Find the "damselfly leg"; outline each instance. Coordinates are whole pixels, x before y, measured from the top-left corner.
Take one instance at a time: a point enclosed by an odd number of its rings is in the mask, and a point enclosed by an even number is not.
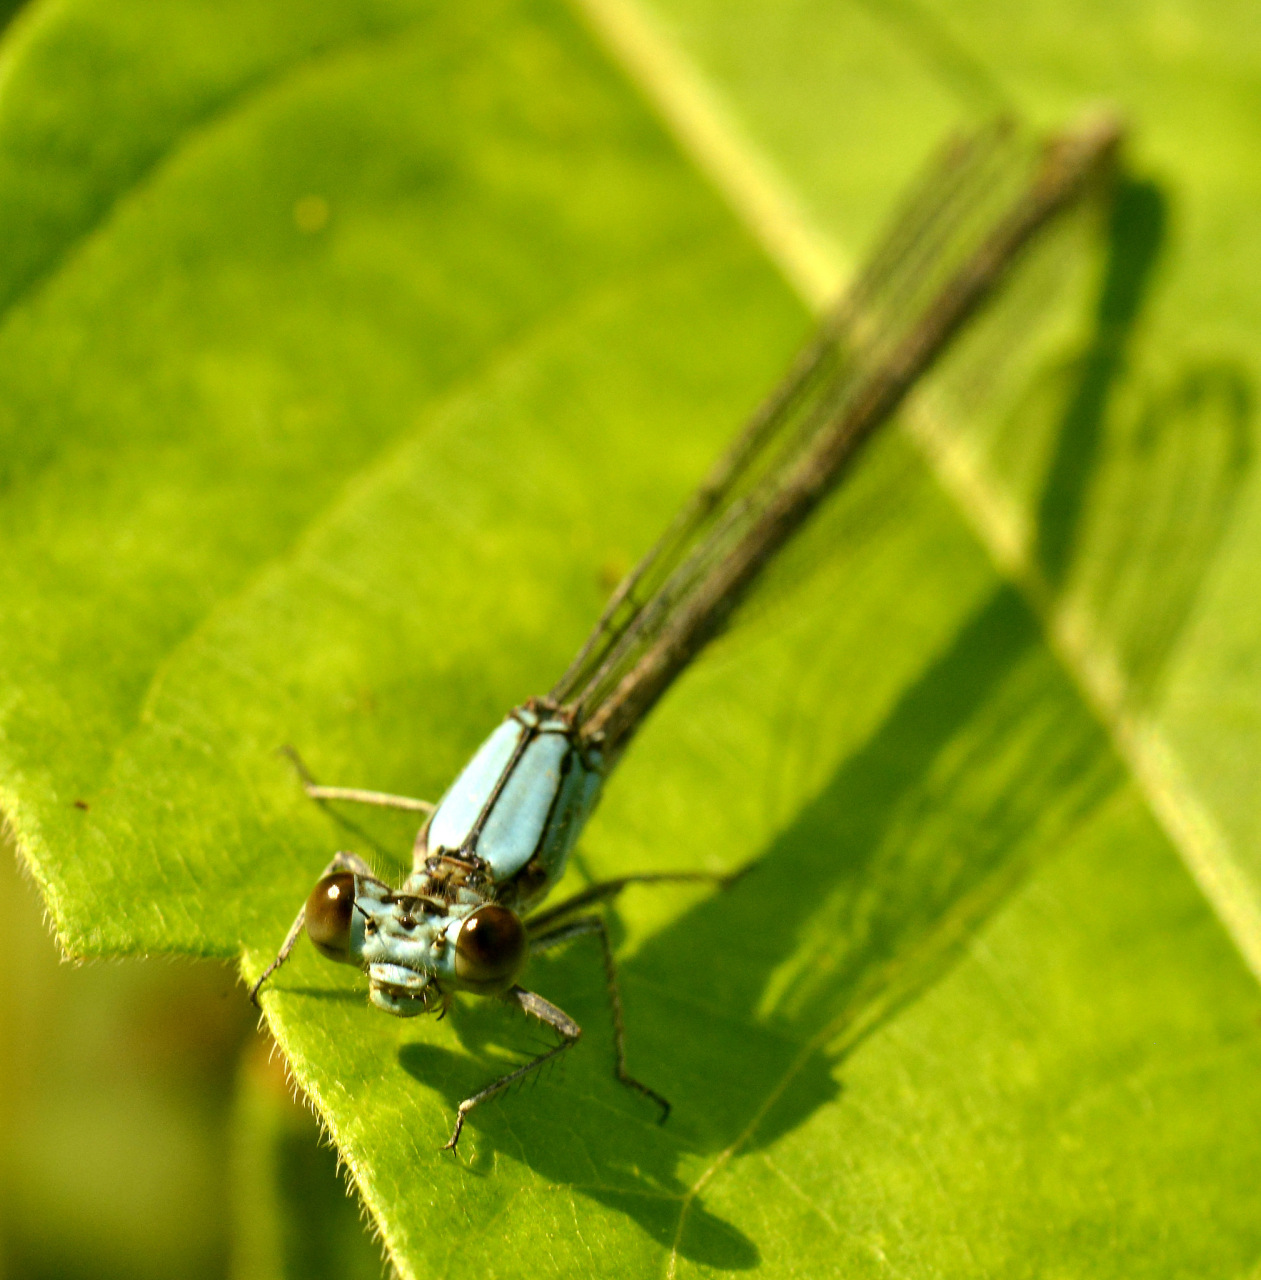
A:
[[[615,960],[605,921],[599,916],[574,914],[615,897],[628,885],[691,882],[715,883],[726,889],[748,870],[744,868],[729,874],[694,872],[634,874],[592,885],[546,911],[538,913],[525,922],[532,956],[539,954],[582,936],[595,935],[600,941],[606,979],[606,988],[613,1021],[616,1078],[623,1084],[660,1107],[659,1123],[664,1123],[671,1111],[671,1103],[662,1095],[630,1074],[626,1066],[624,1015]],[[557,1031],[562,1042],[496,1080],[459,1104],[454,1130],[443,1150],[455,1149],[468,1114],[478,1105],[492,1098],[569,1049],[582,1036],[582,1028],[565,1012],[535,993],[515,986],[504,998]]]
[[[535,993],[516,986],[505,994],[504,999],[557,1031],[561,1037],[561,1042],[518,1068],[500,1077],[459,1104],[453,1131],[443,1150],[455,1150],[467,1117],[475,1107],[499,1094],[511,1085],[560,1055],[575,1044],[582,1035],[582,1028],[561,1009]]]
[[[685,872],[650,872],[633,874],[593,884],[555,906],[531,915],[525,922],[533,950],[537,948],[534,943],[566,917],[595,904],[609,901],[631,884],[694,883],[714,884],[721,888],[729,888],[750,869],[747,865],[731,873]]]
[[[292,762],[307,796],[317,802],[342,801],[430,814],[436,807],[433,803],[408,797],[366,789],[328,786],[317,783],[296,750],[291,746],[286,745],[280,749],[282,754]]]
[[[671,1112],[671,1103],[659,1093],[630,1074],[625,1065],[625,1034],[623,1009],[617,976],[616,964],[605,921],[597,915],[582,916],[531,938],[531,952],[537,954],[581,936],[593,934],[600,940],[606,977],[606,988],[613,1021],[616,1078],[625,1086],[656,1103],[662,1111],[658,1123],[664,1123]]]

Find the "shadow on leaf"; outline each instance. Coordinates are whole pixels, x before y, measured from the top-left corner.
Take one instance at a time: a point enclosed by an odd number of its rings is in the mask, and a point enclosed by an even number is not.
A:
[[[1125,370],[1129,342],[1150,289],[1153,269],[1164,245],[1168,218],[1168,200],[1154,183],[1130,180],[1119,183],[1110,218],[1106,264],[1096,307],[1094,333],[1064,398],[1055,452],[1043,489],[1037,523],[1037,558],[1048,581],[1061,586],[1072,558],[1088,482],[1097,467],[1103,426],[1112,391]]]
[[[1154,387],[1133,387],[1130,349],[1167,236],[1168,199],[1155,183],[1130,179],[1120,184],[1111,218],[1107,259],[1096,307],[1093,336],[1085,352],[1040,387],[1058,417],[1054,451],[1038,504],[1036,557],[1046,581],[1092,629],[1095,646],[1106,648],[1124,681],[1124,699],[1132,710],[1152,701],[1163,670],[1192,610],[1250,468],[1253,397],[1249,378],[1239,365],[1223,360],[1189,360]],[[1024,415],[1018,415],[1012,428],[1022,431]]]
[[[667,1126],[658,1128],[650,1103],[619,1087],[611,1077],[610,1030],[597,951],[576,943],[564,957],[543,956],[531,966],[528,982],[577,1017],[598,1050],[571,1054],[537,1086],[537,1103],[490,1103],[472,1115],[466,1134],[530,1165],[545,1181],[564,1184],[635,1219],[651,1237],[701,1263],[730,1269],[756,1265],[757,1246],[707,1210],[693,1189],[732,1154],[758,1148],[803,1123],[838,1096],[837,1064],[900,1005],[935,980],[1037,857],[1056,849],[1119,777],[1099,730],[1072,696],[1041,644],[1034,622],[1016,595],[1004,588],[991,597],[910,690],[865,747],[843,766],[732,890],[711,897],[647,943],[622,969],[631,1070],[670,1097],[675,1109]],[[504,1009],[483,1002],[463,1004],[452,1014],[457,1033],[475,1061],[429,1045],[409,1044],[399,1054],[405,1069],[431,1085],[440,1080],[452,1107],[488,1080],[489,1055],[505,1038]]]

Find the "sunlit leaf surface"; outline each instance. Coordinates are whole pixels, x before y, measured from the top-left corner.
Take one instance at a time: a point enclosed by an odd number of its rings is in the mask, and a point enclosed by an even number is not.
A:
[[[337,822],[305,801],[277,747],[292,742],[323,780],[435,797],[504,709],[551,684],[603,600],[808,331],[808,316],[743,220],[673,142],[627,75],[571,11],[553,3],[208,6],[69,2],[30,9],[11,32],[0,120],[0,217],[12,242],[0,336],[0,598],[0,802],[68,950],[239,956],[257,974],[331,851],[354,847],[396,873],[412,832],[388,814]],[[1047,642],[1046,617],[996,571],[957,492],[948,497],[908,437],[890,434],[777,569],[747,617],[663,703],[616,777],[575,862],[573,882],[635,869],[760,865],[730,892],[633,890],[615,911],[632,1069],[674,1101],[669,1125],[614,1082],[599,957],[579,944],[532,966],[528,980],[588,1028],[560,1070],[474,1114],[458,1159],[439,1154],[456,1102],[539,1039],[496,1004],[460,1002],[446,1021],[397,1022],[368,1010],[360,981],[301,948],[268,997],[268,1018],[406,1275],[851,1274],[1246,1274],[1261,1254],[1261,1003],[1251,976],[1151,810],[1151,795]],[[1248,846],[1217,795],[1245,811],[1249,704],[1239,703],[1228,767],[1192,686],[1233,698],[1257,652],[1246,591],[1251,396],[1245,339],[1258,324],[1239,261],[1189,284],[1187,258],[1245,244],[1241,195],[1153,105],[1147,167],[1125,187],[1074,325],[1056,328],[1000,395],[951,371],[933,410],[968,431],[1018,514],[1046,589],[1102,620],[1131,704],[1158,718],[1237,853]],[[1107,88],[1094,44],[1031,28],[1007,49],[978,5],[952,34],[906,8],[679,6],[665,22],[841,249],[858,251],[944,125],[1030,85],[1034,114],[1060,115]],[[1214,68],[1228,56],[1206,18],[1169,19],[1172,43],[1139,46],[1152,77],[1190,42]],[[1165,93],[1221,105],[1192,75],[1172,72]]]

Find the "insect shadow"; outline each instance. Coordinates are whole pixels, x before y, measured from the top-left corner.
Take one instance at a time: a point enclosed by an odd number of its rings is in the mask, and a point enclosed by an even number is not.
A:
[[[912,686],[871,739],[771,843],[750,873],[730,890],[707,899],[643,946],[622,970],[633,1066],[669,1095],[676,1109],[663,1129],[649,1105],[609,1081],[609,1049],[574,1054],[540,1106],[487,1106],[472,1123],[479,1142],[510,1150],[551,1183],[568,1183],[586,1196],[631,1216],[656,1241],[704,1264],[733,1270],[757,1265],[757,1245],[709,1209],[695,1188],[707,1169],[772,1143],[839,1097],[838,1067],[859,1041],[939,975],[1035,858],[1059,844],[1119,778],[1101,732],[1077,702],[1044,650],[1034,621],[1014,593],[1002,588],[980,607],[949,648]],[[597,1047],[610,1036],[597,952],[581,964],[576,943],[567,955],[532,965],[528,981],[575,1014]],[[485,1067],[455,1069],[448,1050],[409,1044],[399,1054],[404,1068],[428,1083],[445,1079],[452,1105],[485,1074]],[[477,1055],[505,1041],[501,1009],[461,1007],[454,1022],[465,1047]]]

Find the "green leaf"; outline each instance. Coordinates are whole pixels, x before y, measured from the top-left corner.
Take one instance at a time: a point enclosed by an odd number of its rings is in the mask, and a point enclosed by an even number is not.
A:
[[[3,449],[0,802],[70,951],[240,955],[258,973],[332,850],[352,846],[397,872],[412,833],[385,815],[350,833],[305,801],[276,747],[292,742],[322,780],[433,797],[509,705],[546,687],[585,633],[612,576],[646,545],[809,328],[804,309],[717,192],[690,166],[586,28],[554,3],[326,8],[273,3],[253,17],[217,6],[70,3],[29,11],[11,35],[0,156],[51,155],[42,119],[100,163],[59,162],[64,190],[46,203],[16,163],[0,170],[0,204],[20,240],[0,340]],[[575,862],[573,882],[639,869],[760,865],[728,893],[635,889],[615,912],[632,1069],[675,1103],[669,1126],[613,1080],[599,956],[581,947],[534,963],[529,981],[588,1028],[559,1071],[474,1113],[458,1160],[439,1155],[456,1103],[534,1042],[534,1031],[492,1003],[460,1002],[446,1021],[395,1022],[367,1009],[360,980],[300,948],[266,1001],[273,1030],[340,1148],[402,1274],[855,1273],[1245,1273],[1261,1252],[1256,1178],[1261,1052],[1256,986],[1159,825],[1111,714],[1091,711],[1054,625],[1071,579],[1084,599],[1117,602],[1109,628],[1150,705],[1197,626],[1239,531],[1248,469],[1231,382],[1170,374],[1164,410],[1117,416],[1118,474],[1145,498],[1187,458],[1173,449],[1189,419],[1223,442],[1199,487],[1193,551],[1166,575],[1160,520],[1131,527],[1055,453],[1115,345],[1108,279],[1168,291],[1165,240],[1128,267],[1115,231],[1098,312],[977,414],[972,429],[1016,516],[1045,499],[1043,528],[1069,530],[1068,553],[1026,544],[1013,587],[972,534],[989,510],[944,494],[909,437],[889,435],[775,571],[755,609],[669,696],[619,771]],[[737,8],[691,13],[688,30],[783,68],[749,95],[720,57],[698,80],[780,120],[767,167],[701,154],[708,173],[770,182],[837,211],[811,243],[862,241],[959,99],[921,64],[902,9],[873,47],[814,36],[817,12],[793,11],[758,30]],[[880,71],[859,85],[818,72],[825,45]],[[955,423],[967,361],[939,385],[930,423]],[[1141,306],[1122,325],[1126,374],[1150,336]],[[1156,188],[1136,182],[1120,208],[1140,225]],[[799,207],[778,221],[780,244],[801,244]],[[59,49],[107,71],[67,79]],[[1248,631],[1219,624],[1214,644],[1246,650]],[[1175,609],[1153,612],[1152,595],[1173,580]]]

